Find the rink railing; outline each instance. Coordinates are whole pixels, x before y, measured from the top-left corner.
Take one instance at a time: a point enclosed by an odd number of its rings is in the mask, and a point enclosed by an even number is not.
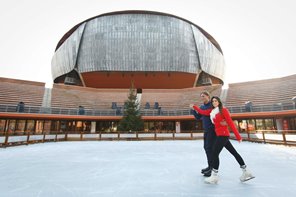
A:
[[[160,131],[161,132],[140,132],[114,132],[110,133],[106,132],[92,133],[85,133],[81,132],[79,133],[75,132],[61,133],[32,134],[28,133],[29,134],[17,135],[11,135],[5,134],[4,136],[0,136],[0,147],[3,147],[19,145],[26,145],[36,143],[52,142],[65,141],[106,141],[119,140],[130,141],[134,140],[138,141],[145,140],[192,140],[203,139],[203,131],[194,132],[192,131],[188,131],[180,133]]]
[[[41,114],[47,114],[70,115],[75,115],[98,116],[123,116],[123,111],[122,107],[115,109],[90,109],[68,108],[56,108],[52,107],[48,108],[47,107],[31,106],[26,105],[19,109],[16,105],[0,105],[0,112],[11,113],[18,113]],[[246,106],[227,106],[230,112],[233,113],[259,112],[267,112],[278,111],[295,110],[296,108],[295,103],[284,103],[264,105],[255,105],[250,108],[246,108]],[[192,110],[188,108],[176,109],[160,109],[162,108],[154,109],[141,109],[140,112],[142,116],[174,116],[193,115]]]
[[[203,131],[194,132],[190,131],[183,132],[179,133],[173,132],[162,131],[160,132],[117,132],[109,133],[105,132],[95,133],[77,133],[72,132],[64,133],[55,133],[33,134],[28,133],[21,135],[10,135],[6,132],[5,135],[0,136],[0,147],[5,147],[19,145],[27,145],[35,143],[53,142],[64,141],[108,141],[117,140],[130,141],[134,140],[138,141],[145,140],[198,140],[203,139]],[[243,140],[246,141],[264,143],[278,144],[285,145],[296,146],[296,130],[258,130],[250,132],[241,133]],[[232,133],[230,138],[235,139],[234,135]]]
[[[276,144],[287,145],[296,146],[296,130],[258,130],[254,131],[247,131],[249,132],[240,133],[240,134],[245,141],[257,142],[264,143]],[[234,139],[235,139],[235,137],[233,133],[231,133],[231,138]]]

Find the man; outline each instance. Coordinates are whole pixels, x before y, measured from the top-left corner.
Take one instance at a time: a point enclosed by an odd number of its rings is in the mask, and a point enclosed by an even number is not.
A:
[[[204,134],[204,148],[206,155],[207,159],[208,167],[205,168],[201,170],[201,173],[205,175],[204,176],[208,177],[211,176],[211,170],[210,168],[212,160],[212,148],[216,138],[215,128],[211,121],[210,116],[208,116],[202,115],[197,112],[194,109],[193,114],[197,120],[201,119],[203,124]],[[201,91],[200,97],[203,103],[200,107],[200,109],[206,110],[207,109],[212,109],[212,105],[210,101],[210,95],[208,91],[203,91],[202,93]]]

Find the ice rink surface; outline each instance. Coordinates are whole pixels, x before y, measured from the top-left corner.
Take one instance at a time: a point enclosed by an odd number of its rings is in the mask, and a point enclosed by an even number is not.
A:
[[[206,161],[202,140],[194,141],[101,141],[79,142],[63,142],[38,144],[5,148],[0,148],[0,196],[6,197],[15,196],[25,197],[46,196],[78,197],[82,196],[123,197],[137,196],[152,197],[164,196],[173,197],[206,196],[253,196],[296,196],[296,148],[274,145],[245,142],[240,144],[232,140],[233,145],[242,156],[256,178],[244,183],[239,182],[241,170],[233,157],[224,148],[220,156],[219,183],[215,185],[204,184],[204,178],[200,172],[201,168],[206,167]]]

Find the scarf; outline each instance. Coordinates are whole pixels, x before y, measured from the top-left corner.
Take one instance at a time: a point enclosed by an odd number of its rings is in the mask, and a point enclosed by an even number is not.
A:
[[[210,116],[210,118],[212,122],[213,123],[214,123],[214,119],[217,113],[218,114],[219,113],[219,109],[220,108],[216,107],[211,111]]]

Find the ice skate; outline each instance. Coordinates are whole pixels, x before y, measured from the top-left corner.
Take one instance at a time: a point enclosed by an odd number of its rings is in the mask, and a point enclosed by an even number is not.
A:
[[[205,183],[212,184],[217,184],[219,179],[218,176],[218,170],[213,169],[210,177],[206,178],[205,179]]]
[[[210,170],[210,167],[209,166],[201,170],[202,175],[203,174],[209,170]]]
[[[202,174],[206,177],[210,177],[212,172],[212,168],[210,168]]]
[[[241,166],[243,173],[240,178],[240,181],[243,182],[247,181],[256,177],[252,175],[250,171],[245,167],[247,166],[243,166],[242,168]]]

